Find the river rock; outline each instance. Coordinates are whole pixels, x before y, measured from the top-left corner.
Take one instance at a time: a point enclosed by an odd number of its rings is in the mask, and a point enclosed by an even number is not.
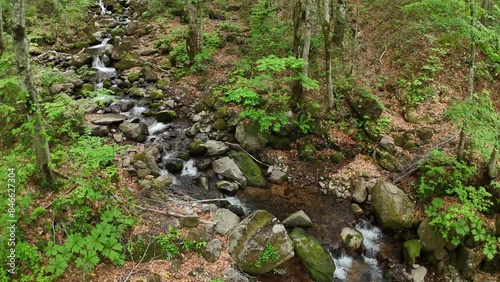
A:
[[[290,235],[293,240],[295,251],[297,255],[309,272],[314,280],[320,282],[332,282],[334,273],[336,268],[330,256],[323,248],[320,242],[316,237],[309,235],[301,228],[295,228]]]
[[[246,150],[251,153],[255,153],[263,149],[267,142],[267,137],[265,133],[260,131],[258,123],[247,123],[242,121],[238,124],[236,128],[235,137],[239,144]]]
[[[425,128],[418,129],[416,133],[417,137],[419,138],[421,142],[425,144],[429,144],[435,132],[433,128],[427,127],[423,127]]]
[[[252,186],[259,187],[267,187],[267,182],[260,168],[256,162],[247,154],[243,152],[232,151],[227,155],[232,159],[233,159],[236,164],[240,169],[247,181],[247,184]]]
[[[238,270],[231,267],[226,269],[223,272],[224,281],[227,282],[249,282],[250,280],[242,273]]]
[[[165,167],[168,171],[173,173],[180,172],[183,170],[184,166],[184,162],[182,159],[178,158],[170,158],[166,160],[165,161]]]
[[[229,210],[227,209],[221,208],[223,209],[218,209],[215,213],[213,218],[212,221],[216,222],[215,230],[218,234],[225,235],[230,231],[234,229],[240,222],[240,220],[238,216]]]
[[[364,213],[364,212],[358,204],[354,203],[352,203],[351,206],[351,210],[353,211],[354,215],[358,216],[359,217],[363,215]]]
[[[276,184],[281,184],[287,180],[288,178],[288,177],[287,173],[282,171],[282,170],[277,169],[273,169],[270,174],[268,180],[269,178],[269,182]]]
[[[213,240],[208,241],[202,253],[202,256],[209,262],[213,263],[217,261],[217,260],[220,256],[222,247],[222,242],[217,238],[211,239]]]
[[[88,65],[92,63],[93,57],[91,54],[84,53],[80,53],[73,56],[69,64],[74,67],[79,68],[85,65]]]
[[[423,266],[419,266],[415,269],[411,269],[412,282],[425,282],[425,277],[427,273],[427,269]]]
[[[155,82],[159,80],[159,74],[151,68],[147,67],[144,71],[144,77],[147,82]]]
[[[189,144],[189,153],[193,155],[202,155],[206,152],[206,148],[204,145],[205,143],[201,140],[197,139],[195,140]]]
[[[389,182],[380,180],[371,191],[372,202],[372,206],[379,225],[383,228],[410,228],[412,225],[415,208],[414,204],[408,196],[401,189]]]
[[[476,269],[480,264],[484,258],[484,254],[477,248],[470,248],[462,244],[458,251],[457,260],[457,265],[461,272],[464,278],[469,279],[471,278],[473,274]]]
[[[439,233],[435,232],[434,227],[430,225],[430,219],[427,218],[420,224],[417,230],[420,241],[424,250],[427,251],[434,251],[443,249],[446,245],[446,240]]]
[[[229,150],[229,148],[224,142],[212,140],[209,140],[205,142],[203,146],[206,148],[207,154],[209,156],[221,155],[225,153]]]
[[[91,122],[94,124],[99,125],[108,125],[121,123],[127,119],[127,117],[123,115],[117,114],[105,114],[99,116]]]
[[[417,240],[409,240],[403,243],[403,251],[405,262],[408,265],[412,265],[416,263],[416,258],[420,257],[421,247],[421,243]]]
[[[305,228],[314,226],[311,220],[307,214],[302,210],[290,214],[289,216],[288,216],[282,221],[284,226],[289,227],[301,227]]]
[[[239,187],[237,183],[235,183],[227,181],[220,181],[216,183],[216,186],[221,192],[226,193],[232,194],[236,193],[239,189]]]
[[[184,227],[192,228],[197,227],[200,223],[200,219],[198,215],[185,215],[187,216],[180,217],[179,220],[180,224]]]
[[[148,129],[147,125],[141,122],[139,123],[132,123],[126,122],[120,124],[119,128],[126,137],[132,141],[143,142],[145,141],[148,135]]]
[[[155,188],[165,188],[169,186],[173,181],[173,177],[172,175],[168,173],[165,173],[154,179],[151,186]]]
[[[241,171],[234,161],[230,158],[228,157],[224,157],[214,161],[212,164],[212,168],[214,172],[228,179],[232,180],[237,181],[240,186],[245,187],[246,187],[246,179]]]
[[[156,119],[158,122],[167,123],[172,121],[176,119],[177,118],[177,114],[175,111],[171,110],[165,110],[157,113],[156,114]]]
[[[278,219],[268,212],[263,210],[257,210],[239,224],[229,235],[229,253],[236,262],[240,269],[250,274],[255,275],[266,273],[270,271],[288,260],[294,256],[293,243],[288,235],[284,226],[280,223]],[[260,267],[256,267],[256,263],[262,255],[264,249],[271,245],[276,252],[271,259],[260,261]]]
[[[354,191],[352,195],[352,199],[355,201],[359,203],[363,203],[366,199],[368,194],[366,182],[363,177],[360,177],[359,180],[356,185]]]
[[[351,227],[345,227],[341,229],[340,237],[341,237],[344,244],[348,249],[352,250],[356,250],[360,248],[363,244],[364,239],[361,233],[355,229]]]
[[[161,174],[159,172],[160,170],[156,161],[156,158],[145,152],[140,152],[135,155],[132,159],[132,163],[135,164],[135,163],[140,161],[147,164],[147,168],[150,172],[151,175],[158,176]]]
[[[137,56],[131,53],[128,53],[124,55],[122,59],[114,64],[114,67],[118,70],[122,70],[129,69],[135,67],[140,66],[140,61]]]

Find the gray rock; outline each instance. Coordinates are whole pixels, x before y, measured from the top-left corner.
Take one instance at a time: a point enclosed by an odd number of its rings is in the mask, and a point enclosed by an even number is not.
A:
[[[412,225],[415,208],[414,204],[408,196],[399,188],[391,183],[384,181],[378,181],[374,188],[371,190],[372,206],[379,225],[383,228],[410,228]]]
[[[106,125],[117,124],[121,123],[127,119],[127,117],[123,115],[119,114],[105,114],[97,117],[96,119],[92,120],[92,123],[98,125]]]
[[[473,275],[473,274],[476,269],[480,264],[484,258],[484,254],[479,250],[470,248],[464,245],[462,245],[459,249],[457,257],[457,265],[465,279],[470,279]]]
[[[85,53],[82,53],[74,55],[70,61],[70,65],[75,67],[78,68],[82,67],[82,66],[91,64],[93,59],[93,55]]]
[[[141,122],[139,123],[131,123],[125,122],[127,123],[121,123],[119,127],[120,131],[129,139],[133,141],[141,142],[145,141],[148,135],[148,129],[147,125]]]
[[[379,143],[380,146],[384,149],[391,153],[397,152],[396,151],[396,147],[394,139],[391,136],[387,135],[383,135]]]
[[[212,220],[212,221],[216,222],[215,230],[218,234],[225,235],[230,231],[234,229],[240,222],[240,220],[238,216],[229,210],[227,209],[220,209],[218,210],[217,210]]]
[[[156,113],[156,120],[159,122],[167,123],[173,121],[171,120],[175,120],[177,118],[177,114],[175,111],[171,110],[166,110]]]
[[[253,186],[258,187],[262,187],[262,188],[267,186],[267,182],[264,176],[260,167],[247,153],[239,151],[230,151],[228,154],[229,157],[233,159],[236,164],[240,169],[243,175],[247,179],[247,184]]]
[[[348,249],[352,250],[356,250],[360,248],[363,244],[364,239],[361,233],[355,229],[351,227],[345,227],[341,229],[340,237],[341,237],[344,244]]]
[[[367,188],[366,186],[366,182],[363,177],[360,177],[359,180],[356,185],[354,191],[352,195],[352,199],[357,202],[359,203],[363,203],[365,201],[368,194]]]
[[[235,137],[239,144],[246,150],[251,153],[255,153],[263,149],[267,143],[267,134],[260,131],[257,123],[250,123],[240,122],[236,128]]]
[[[293,244],[284,226],[272,215],[268,212],[263,210],[257,210],[239,224],[229,235],[229,253],[241,270],[253,275],[266,273],[270,271],[288,260],[294,256]],[[270,245],[274,251],[273,259],[258,259],[264,251]],[[256,266],[256,261],[260,261],[260,265]]]
[[[221,253],[222,245],[221,241],[217,238],[211,239],[213,240],[208,241],[206,246],[202,253],[202,256],[209,262],[214,263],[219,258]]]
[[[276,169],[272,171],[268,178],[271,183],[277,184],[281,184],[286,181],[288,177],[287,173],[284,172],[280,170],[276,170]]]
[[[200,223],[200,221],[199,216],[195,215],[189,215],[181,217],[179,219],[180,224],[184,227],[187,227],[192,228],[197,227]]]
[[[439,233],[435,232],[434,227],[429,224],[430,220],[427,218],[420,224],[417,230],[420,241],[424,250],[427,251],[434,251],[442,249],[446,246],[446,241]]]
[[[351,210],[353,211],[354,215],[358,216],[358,217],[363,215],[364,213],[364,212],[358,204],[354,203],[352,203],[351,206]]]
[[[295,212],[286,217],[282,222],[284,226],[289,227],[310,227],[314,226],[311,220],[307,214],[302,210]]]
[[[169,186],[173,181],[173,177],[171,174],[167,173],[161,175],[152,181],[152,187],[159,188],[165,188]]]
[[[413,282],[423,282],[425,281],[425,277],[427,273],[427,269],[423,266],[420,266],[415,269],[411,269],[411,273],[412,279]]]
[[[227,269],[223,271],[224,281],[227,282],[249,282],[250,280],[242,273],[238,270],[231,267],[232,268],[227,268]]]
[[[246,185],[246,180],[241,171],[234,161],[230,158],[228,157],[224,157],[214,161],[212,164],[212,168],[214,172],[228,179],[236,181],[241,185]]]
[[[239,189],[239,187],[237,183],[226,181],[220,181],[216,183],[216,187],[222,192],[226,192],[227,193],[232,194],[236,193]]]
[[[224,154],[225,153],[229,150],[229,148],[224,142],[212,140],[207,140],[203,146],[205,147],[207,151],[207,155],[211,156],[220,155]]]

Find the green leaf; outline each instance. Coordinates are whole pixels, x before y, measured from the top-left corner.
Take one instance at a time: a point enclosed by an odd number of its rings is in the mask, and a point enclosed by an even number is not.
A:
[[[75,253],[81,252],[84,249],[86,241],[79,233],[75,233],[77,234],[72,234],[68,235],[65,246],[72,252]]]

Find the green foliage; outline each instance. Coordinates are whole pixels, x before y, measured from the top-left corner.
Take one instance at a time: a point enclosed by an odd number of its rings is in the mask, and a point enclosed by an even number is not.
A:
[[[472,143],[472,147],[474,151],[479,153],[485,159],[489,158],[493,149],[496,148],[500,148],[499,132],[500,130],[500,114],[496,111],[488,92],[485,91],[480,94],[475,94],[473,99],[469,98],[450,107],[445,114],[456,126],[463,128],[464,132],[469,135]]]
[[[255,266],[259,269],[262,265],[262,263],[271,260],[276,263],[279,259],[279,253],[276,247],[268,243],[267,243],[255,262]]]
[[[308,113],[303,114],[299,115],[299,117],[295,122],[295,123],[299,128],[303,134],[308,134],[314,131],[315,127],[313,123],[315,119]]]
[[[181,256],[181,252],[184,251],[188,252],[192,250],[200,250],[206,246],[207,242],[203,241],[196,241],[188,240],[182,237],[182,233],[180,229],[175,229],[171,226],[169,226],[168,233],[164,235],[157,235],[153,237],[161,246],[166,256],[170,260]]]
[[[230,84],[221,88],[226,91],[224,99],[227,102],[233,102],[243,106],[243,111],[239,114],[244,118],[249,118],[258,123],[261,130],[267,130],[271,128],[276,131],[289,122],[287,112],[289,109],[289,98],[287,86],[283,82],[290,83],[288,82],[299,81],[304,88],[311,89],[318,89],[318,82],[302,75],[301,70],[305,63],[303,59],[298,59],[293,57],[283,58],[279,58],[273,55],[256,60],[255,66],[246,61],[239,62],[241,67],[234,71],[233,76],[229,82]],[[252,70],[255,72],[253,76],[249,78],[245,75]]]
[[[60,139],[69,138],[73,139],[78,137],[80,134],[84,119],[84,113],[82,109],[78,107],[78,103],[66,94],[59,94],[54,97],[52,102],[47,102],[43,104],[47,132],[50,137]]]
[[[108,259],[112,264],[121,265],[124,263],[123,245],[119,241],[125,229],[133,224],[133,220],[129,217],[123,215],[120,210],[113,208],[103,212],[101,216],[101,221],[88,231],[88,235],[84,236],[79,233],[72,233],[68,235],[63,245],[56,244],[50,240],[45,253],[49,259],[49,263],[47,267],[47,272],[52,273],[55,278],[62,275],[73,259],[76,267],[83,269],[85,273],[91,270],[104,258]]]
[[[83,90],[81,93],[87,97],[92,98],[92,102],[93,101],[98,105],[103,107],[108,105],[112,103],[113,102],[117,102],[118,100],[114,97],[114,93],[112,90],[104,88],[98,88],[91,91],[87,90]]]
[[[290,30],[284,21],[280,20],[276,13],[275,8],[271,5],[269,0],[259,0],[251,9],[250,20],[251,34],[247,41],[250,45],[251,55],[255,57],[264,57],[272,54],[277,55],[288,55],[291,50],[290,45],[286,39],[290,35]]]
[[[492,195],[483,187],[474,187],[464,184],[477,174],[476,167],[469,166],[441,152],[436,151],[432,151],[429,158],[425,163],[420,165],[421,173],[420,182],[417,192],[424,200],[434,196],[429,206],[425,209],[425,214],[431,218],[431,223],[441,235],[452,243],[458,245],[468,237],[472,237],[476,243],[483,247],[483,252],[489,260],[494,258],[500,246],[494,236],[494,231],[488,229],[485,222],[481,218],[481,213],[488,212],[493,203],[490,199]],[[446,196],[446,205],[444,199],[440,196]],[[456,200],[450,200],[450,196],[456,198]]]

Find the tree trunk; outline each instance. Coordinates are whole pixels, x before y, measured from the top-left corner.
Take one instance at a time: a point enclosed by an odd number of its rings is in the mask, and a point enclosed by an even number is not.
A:
[[[312,4],[312,0],[304,0],[306,1],[305,8],[305,34],[304,45],[302,55],[303,60],[306,62],[306,65],[304,66],[302,74],[305,76],[308,76],[308,72],[309,56],[311,43],[312,31]]]
[[[293,28],[294,32],[293,47],[293,53],[296,58],[300,57],[300,44],[301,40],[302,12],[302,0],[295,0],[293,8]],[[300,81],[293,81],[292,86],[291,92],[292,92],[291,98],[291,102],[292,110],[295,110],[300,107],[301,102],[303,94],[303,88]]]
[[[336,16],[334,30],[332,39],[334,47],[336,52],[342,52],[343,50],[343,45],[344,37],[346,22],[346,12],[345,1],[343,0],[338,0],[335,11],[336,11]],[[337,55],[338,58],[341,55]]]
[[[33,131],[33,140],[35,149],[37,166],[41,173],[43,180],[50,181],[52,177],[51,170],[49,166],[51,160],[50,155],[48,142],[40,107],[34,82],[33,75],[29,60],[28,45],[26,34],[26,30],[24,14],[25,10],[24,5],[24,0],[11,0],[13,48],[20,78],[20,85],[29,95],[27,103],[27,109],[29,113],[30,120],[32,121],[34,126]]]
[[[191,61],[193,61],[196,55],[201,52],[202,47],[201,32],[200,28],[198,25],[198,7],[196,2],[191,0],[186,0],[186,8],[188,13],[189,23],[189,28],[188,35],[186,41],[186,46],[188,55]]]
[[[487,16],[492,12],[493,6],[490,0],[483,0],[481,7],[484,10],[482,15],[480,19],[480,21],[484,26],[488,25],[488,21]]]
[[[470,51],[470,62],[469,71],[467,79],[467,93],[469,99],[473,99],[474,87],[475,70],[476,50],[476,41],[474,32],[475,22],[475,5],[474,0],[469,0],[470,16],[470,38],[471,42]],[[459,146],[458,149],[457,156],[459,160],[464,160],[464,150],[465,140],[466,134],[462,127],[460,134]]]
[[[332,42],[330,37],[331,33],[331,21],[332,9],[330,0],[317,0],[318,8],[319,11],[323,10],[323,13],[321,23],[322,31],[324,39],[325,64],[326,78],[327,79],[326,96],[328,103],[327,105],[328,109],[333,108],[333,91],[332,68]]]
[[[499,153],[497,148],[495,148],[492,152],[490,159],[488,163],[488,174],[490,178],[495,179],[498,175],[497,163],[498,161]]]
[[[3,53],[5,48],[4,46],[3,33],[3,17],[2,12],[3,14],[1,3],[0,1],[0,55],[1,57]]]

